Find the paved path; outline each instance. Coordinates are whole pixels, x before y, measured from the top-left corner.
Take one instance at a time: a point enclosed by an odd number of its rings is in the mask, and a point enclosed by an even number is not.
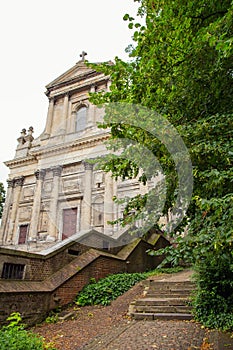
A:
[[[233,340],[229,337],[217,332],[210,332],[202,328],[201,325],[193,321],[164,321],[160,320],[148,321],[139,321],[129,320],[128,323],[120,323],[105,334],[96,338],[84,346],[75,350],[156,350],[197,350],[233,350]],[[190,280],[192,273],[191,271],[184,271],[174,275],[158,276],[151,279],[156,279],[177,281]],[[210,344],[206,343],[206,347],[202,347],[204,339],[208,339]]]
[[[203,338],[205,337],[205,331],[198,325],[191,322],[181,321],[163,321],[157,320],[155,321],[132,321],[126,326],[113,328],[110,332],[101,337],[96,339],[86,346],[81,349],[86,350],[154,350],[156,349],[161,350],[189,350],[200,349],[203,342]]]

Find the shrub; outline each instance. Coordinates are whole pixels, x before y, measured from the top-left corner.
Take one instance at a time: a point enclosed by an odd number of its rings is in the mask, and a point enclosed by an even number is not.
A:
[[[61,311],[61,307],[57,307],[57,308],[50,312],[46,318],[45,321],[46,323],[51,324],[57,323],[59,320],[59,314]]]
[[[162,268],[143,273],[128,273],[116,274],[110,275],[104,278],[99,280],[98,282],[93,278],[90,279],[90,283],[84,287],[78,295],[76,299],[76,304],[80,306],[91,305],[98,305],[96,304],[106,305],[110,304],[112,300],[116,299],[117,297],[121,295],[128,290],[138,282],[150,276],[163,273],[175,273],[184,269],[181,267],[176,267],[174,268]]]
[[[207,327],[228,331],[233,330],[233,267],[231,263],[231,256],[227,256],[223,254],[216,255],[216,252],[214,258],[212,253],[208,255],[205,260],[196,265],[197,275],[196,273],[197,291],[193,300],[194,313],[195,319],[199,321]]]
[[[43,338],[36,334],[29,332],[25,330],[25,326],[21,323],[22,319],[19,313],[13,313],[8,317],[7,321],[11,321],[7,326],[3,326],[0,330],[0,349],[3,350],[45,350],[43,349],[52,350],[56,349],[45,343],[44,342]]]
[[[110,275],[105,278],[101,279],[97,282],[92,279],[91,283],[84,287],[82,291],[77,295],[76,303],[81,306],[90,305],[98,305],[96,304],[106,305],[110,304],[112,300],[116,299],[117,297],[121,295],[128,290],[134,285],[141,280],[147,277],[146,273],[133,273],[131,274],[127,273],[118,274]]]

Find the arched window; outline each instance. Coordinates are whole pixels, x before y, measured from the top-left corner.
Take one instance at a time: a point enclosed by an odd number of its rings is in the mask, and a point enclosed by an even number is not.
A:
[[[83,106],[84,107],[79,108],[77,112],[76,113],[76,117],[75,128],[76,132],[81,131],[82,131],[86,128],[87,116],[87,107]]]

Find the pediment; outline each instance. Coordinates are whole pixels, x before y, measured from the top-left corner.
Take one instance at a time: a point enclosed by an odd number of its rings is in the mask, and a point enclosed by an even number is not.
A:
[[[78,77],[83,78],[89,73],[94,72],[94,70],[86,65],[84,61],[79,61],[71,68],[57,78],[47,85],[46,86],[47,89],[51,88],[51,87],[59,85],[70,81]]]

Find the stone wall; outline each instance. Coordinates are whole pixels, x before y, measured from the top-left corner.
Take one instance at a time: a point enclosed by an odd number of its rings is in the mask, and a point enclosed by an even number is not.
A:
[[[100,256],[89,263],[85,267],[78,271],[70,278],[56,288],[54,290],[49,280],[43,283],[20,281],[5,281],[5,290],[3,290],[4,281],[1,282],[3,288],[0,288],[0,323],[3,323],[6,318],[13,312],[20,312],[25,323],[31,325],[42,321],[46,316],[49,311],[57,307],[61,307],[68,304],[74,300],[77,294],[85,285],[89,283],[91,277],[97,280],[113,273],[126,272],[126,265],[125,261],[108,257]],[[23,287],[27,289],[27,291],[23,291]],[[46,286],[48,290],[46,291]]]
[[[72,261],[76,257],[69,253],[69,246],[67,248],[57,252],[44,256],[40,254],[35,254],[23,251],[19,251],[10,249],[2,248],[0,250],[0,277],[2,276],[2,272],[4,263],[21,264],[26,265],[24,279],[26,281],[43,281],[54,273],[59,270],[65,265]],[[86,246],[78,243],[74,244],[73,242],[72,246],[72,250],[80,253],[81,254],[89,248]]]
[[[13,312],[18,312],[22,315],[24,324],[31,325],[41,322],[45,318],[48,313],[51,295],[47,292],[35,292],[8,292],[0,293],[0,323],[3,324],[8,316]]]
[[[140,238],[123,247],[115,256],[109,252],[89,248],[76,242],[60,247],[52,253],[43,256],[30,253],[11,251],[3,248],[0,256],[0,265],[7,261],[14,263],[27,264],[30,274],[27,275],[27,279],[22,280],[0,279],[0,323],[4,323],[7,317],[13,312],[20,312],[23,318],[24,322],[30,325],[37,323],[43,320],[49,311],[57,307],[62,307],[73,301],[79,291],[93,278],[97,280],[111,274],[123,272],[138,272],[153,269],[160,263],[160,258],[156,257],[151,257],[146,254],[147,249],[153,248],[153,245]],[[157,242],[158,246],[165,246],[169,242],[158,239]],[[74,253],[79,251],[79,255],[72,255],[68,252]]]

